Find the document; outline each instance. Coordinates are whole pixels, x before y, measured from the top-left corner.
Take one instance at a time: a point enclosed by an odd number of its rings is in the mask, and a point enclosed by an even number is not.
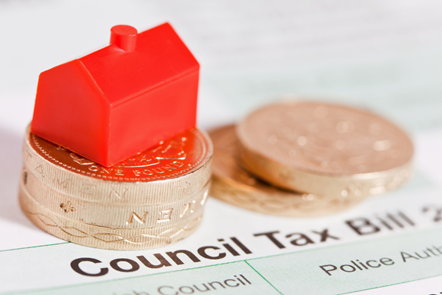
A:
[[[237,121],[258,106],[289,98],[341,103],[373,111],[393,121],[410,133],[415,146],[414,175],[409,182],[396,191],[368,198],[351,209],[330,216],[306,218],[290,218],[261,214],[239,208],[209,197],[201,225],[193,235],[177,243],[156,249],[129,251],[111,251],[84,247],[55,238],[35,227],[20,210],[17,196],[21,165],[21,142],[26,126],[32,118],[32,108],[38,72],[77,57],[91,45],[74,45],[70,56],[52,56],[49,64],[32,60],[30,65],[18,65],[19,69],[35,71],[34,84],[25,81],[24,88],[2,81],[0,95],[0,294],[98,294],[121,295],[242,294],[441,294],[442,288],[442,118],[442,31],[441,4],[437,1],[374,1],[364,2],[330,1],[190,1],[175,0],[160,2],[127,1],[127,8],[114,1],[100,1],[109,10],[103,17],[103,29],[122,21],[142,29],[169,20],[202,65],[198,115],[199,127],[206,130]],[[76,24],[80,29],[93,24],[102,9],[85,1],[52,3],[43,1],[37,9],[25,1],[18,3],[0,2],[0,24],[19,23],[18,16],[27,18],[25,25],[43,28],[46,23],[58,21],[63,25],[53,29],[62,41],[47,41],[45,49],[36,49],[41,55],[53,45],[70,39],[61,36],[68,23],[59,17],[84,13],[82,23],[72,21],[68,34],[74,34]],[[18,79],[19,74],[9,73],[1,67],[0,80]],[[21,53],[6,47],[2,54],[19,59]],[[0,60],[12,68],[12,60],[3,56]],[[86,38],[100,47],[107,45]]]

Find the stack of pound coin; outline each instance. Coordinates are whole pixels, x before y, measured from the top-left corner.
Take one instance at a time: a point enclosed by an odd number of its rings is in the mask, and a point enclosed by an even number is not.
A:
[[[56,237],[86,246],[105,249],[122,250],[144,249],[163,246],[184,239],[196,230],[201,221],[211,182],[211,161],[213,150],[212,143],[206,134],[195,128],[184,132],[110,168],[103,167],[64,148],[43,139],[31,133],[28,128],[25,136],[23,154],[24,164],[19,191],[19,199],[22,210],[35,225]]]
[[[368,196],[380,194],[398,188],[412,175],[411,164],[413,153],[413,145],[406,133],[392,123],[369,112],[339,105],[302,101],[279,103],[263,107],[251,113],[235,127],[230,126],[210,132],[214,143],[214,172],[212,194],[216,197],[233,204],[259,212],[289,216],[313,216],[336,212],[357,203]]]

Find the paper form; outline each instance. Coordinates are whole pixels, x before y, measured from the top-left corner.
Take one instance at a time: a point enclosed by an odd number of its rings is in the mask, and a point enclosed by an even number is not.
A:
[[[15,26],[15,32],[2,30],[5,40],[16,40],[17,45],[1,48],[0,86],[0,186],[2,193],[0,212],[0,294],[150,294],[345,294],[355,292],[362,294],[439,294],[442,290],[442,237],[442,100],[442,34],[441,4],[437,1],[377,1],[363,2],[341,1],[275,1],[259,3],[255,1],[176,1],[127,1],[126,6],[116,1],[97,1],[95,5],[86,1],[60,2],[42,1],[37,5],[28,1],[0,2],[0,23],[3,28]],[[284,218],[250,212],[210,198],[201,227],[188,239],[163,248],[139,251],[108,251],[83,247],[62,241],[41,231],[31,224],[19,210],[17,192],[21,161],[21,140],[25,127],[31,118],[36,81],[39,72],[106,45],[108,28],[117,23],[129,23],[141,30],[169,20],[202,64],[199,116],[200,128],[207,129],[237,120],[256,107],[289,94],[303,95],[370,109],[396,122],[410,132],[416,146],[415,175],[410,182],[397,191],[368,199],[350,210],[327,217],[315,218]],[[32,41],[38,35],[47,43]],[[236,252],[229,252],[224,244],[230,245]],[[29,38],[14,38],[18,33]],[[47,53],[54,45],[57,52]],[[59,38],[45,37],[54,34]]]

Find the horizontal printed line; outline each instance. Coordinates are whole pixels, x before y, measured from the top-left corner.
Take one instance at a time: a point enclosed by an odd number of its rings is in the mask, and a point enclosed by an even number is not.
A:
[[[2,252],[16,251],[19,250],[24,250],[28,249],[39,248],[51,246],[55,246],[59,245],[70,244],[70,242],[62,242],[60,243],[48,244],[44,245],[32,246],[28,247],[16,248],[0,250],[0,254]]]

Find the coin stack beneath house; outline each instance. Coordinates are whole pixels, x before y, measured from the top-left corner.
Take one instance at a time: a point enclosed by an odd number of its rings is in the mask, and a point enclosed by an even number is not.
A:
[[[226,126],[211,132],[214,148],[212,196],[240,207],[259,212],[276,215],[305,217],[329,214],[340,211],[356,204],[368,196],[377,195],[396,189],[406,181],[412,173],[413,144],[405,132],[390,122],[369,112],[339,105],[302,101],[279,103],[263,107],[250,114],[236,126]]]
[[[106,168],[31,133],[28,128],[25,138],[23,155],[24,165],[20,186],[19,199],[23,211],[33,223],[45,231],[60,238],[82,245],[106,249],[126,250],[141,249],[163,246],[180,240],[190,235],[198,226],[201,220],[210,184],[212,147],[210,140],[204,133],[194,128],[169,139],[110,168]]]

